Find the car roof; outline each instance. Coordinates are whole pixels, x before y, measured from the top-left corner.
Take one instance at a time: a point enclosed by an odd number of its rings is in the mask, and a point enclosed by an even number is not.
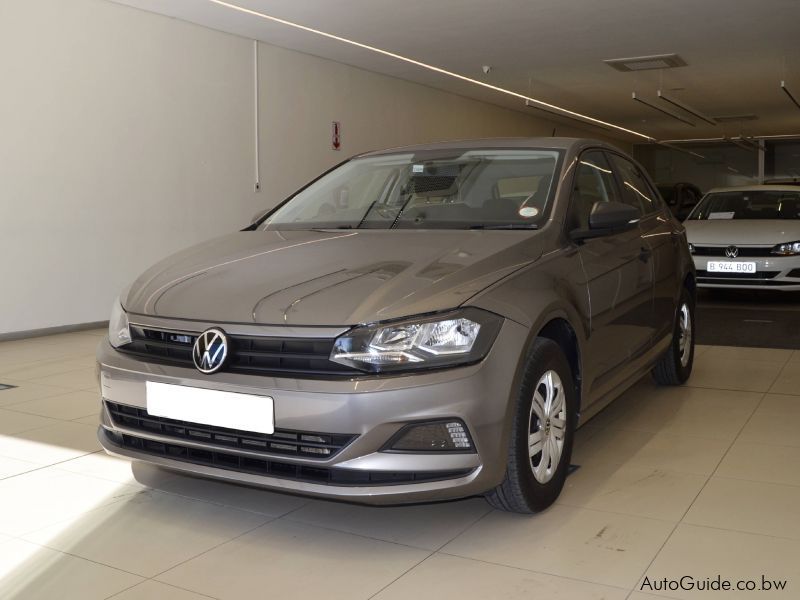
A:
[[[467,151],[471,150],[508,148],[519,149],[556,149],[565,150],[581,148],[588,146],[601,147],[611,150],[619,151],[619,149],[610,144],[597,140],[585,138],[543,137],[507,137],[505,138],[490,138],[443,141],[424,144],[410,145],[372,151],[361,154],[357,156],[377,156],[385,154],[457,150]]]
[[[799,192],[800,190],[797,185],[782,185],[772,184],[770,185],[755,185],[735,186],[714,188],[708,191],[708,193],[730,192],[743,191],[778,191]]]

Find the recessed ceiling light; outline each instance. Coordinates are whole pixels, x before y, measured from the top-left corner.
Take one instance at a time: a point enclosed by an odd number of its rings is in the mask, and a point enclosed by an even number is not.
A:
[[[650,141],[656,139],[651,136],[583,114],[497,86],[401,55],[356,41],[253,10],[249,9],[221,0],[207,0],[211,3],[277,23],[357,47],[420,67],[444,75],[523,100],[526,104],[531,103],[537,105],[544,110],[557,111],[559,114],[602,127],[606,127],[632,135]]]
[[[659,69],[673,68],[688,65],[681,57],[673,53],[671,54],[665,54],[603,60],[605,63],[614,69],[625,72]]]

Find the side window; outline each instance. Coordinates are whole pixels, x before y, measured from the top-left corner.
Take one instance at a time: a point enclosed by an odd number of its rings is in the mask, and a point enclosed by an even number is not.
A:
[[[623,187],[622,192],[623,198],[623,202],[635,206],[641,210],[644,215],[652,213],[659,210],[660,206],[657,195],[655,195],[646,179],[635,165],[630,161],[615,154],[611,154],[611,158],[613,165],[619,176]]]
[[[587,229],[589,225],[589,216],[595,203],[600,202],[619,201],[619,197],[612,171],[602,151],[590,151],[580,155],[575,174],[575,185],[573,190],[567,222],[568,230],[581,229]]]

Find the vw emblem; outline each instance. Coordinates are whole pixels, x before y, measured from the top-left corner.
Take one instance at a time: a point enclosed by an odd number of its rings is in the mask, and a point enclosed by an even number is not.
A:
[[[725,256],[732,259],[737,258],[739,253],[739,249],[735,246],[732,245],[725,248]]]
[[[226,335],[221,329],[215,328],[210,328],[198,336],[194,344],[192,355],[194,364],[197,369],[203,373],[210,374],[219,370],[225,363],[228,353],[228,340]]]

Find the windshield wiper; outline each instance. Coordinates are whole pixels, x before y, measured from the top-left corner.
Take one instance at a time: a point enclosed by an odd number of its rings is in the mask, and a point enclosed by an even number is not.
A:
[[[492,225],[477,224],[469,226],[469,230],[534,230],[538,229],[538,225],[534,224],[514,224]]]

